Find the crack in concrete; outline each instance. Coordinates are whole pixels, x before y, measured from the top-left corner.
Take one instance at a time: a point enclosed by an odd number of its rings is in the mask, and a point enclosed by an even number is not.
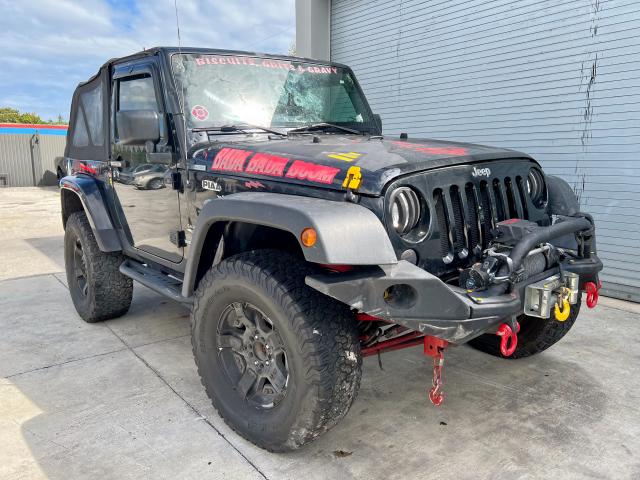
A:
[[[115,353],[121,352],[127,350],[127,348],[124,348],[106,352],[92,355],[69,360],[67,361],[56,363],[49,365],[28,370],[16,373],[2,377],[8,379],[27,374],[48,369],[51,368],[66,365],[72,363],[86,360]]]

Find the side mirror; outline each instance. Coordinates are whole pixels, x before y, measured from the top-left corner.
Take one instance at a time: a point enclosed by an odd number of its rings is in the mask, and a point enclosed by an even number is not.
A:
[[[129,110],[125,111],[118,111],[116,114],[116,124],[119,143],[125,145],[143,145],[147,142],[157,143],[160,139],[160,127],[159,116],[157,112],[152,110]]]
[[[382,120],[380,115],[378,114],[373,114],[374,123],[375,123],[378,130],[379,134],[382,134]]]

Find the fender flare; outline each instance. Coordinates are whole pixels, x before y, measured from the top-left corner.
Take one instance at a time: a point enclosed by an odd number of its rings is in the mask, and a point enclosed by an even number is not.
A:
[[[570,216],[574,216],[578,214],[580,210],[579,202],[571,186],[563,179],[557,176],[547,174],[546,179],[548,194],[549,209],[552,214]]]
[[[78,176],[67,176],[60,180],[60,185],[61,189],[73,192],[79,199],[83,207],[88,219],[97,243],[101,251],[106,252],[114,252],[123,250],[117,231],[105,206],[103,195],[97,184],[96,180],[90,177],[80,175]],[[66,223],[66,215],[64,201],[61,193],[63,223]]]
[[[185,273],[182,293],[186,298],[192,295],[201,252],[208,232],[211,226],[220,221],[237,221],[271,227],[290,232],[297,240],[306,260],[312,263],[342,265],[397,265],[398,259],[385,229],[381,222],[375,214],[363,206],[346,202],[339,202],[315,198],[265,192],[242,192],[211,200],[205,203],[199,215],[190,246]],[[308,227],[314,228],[318,234],[316,244],[312,247],[303,246],[300,239],[301,230]]]

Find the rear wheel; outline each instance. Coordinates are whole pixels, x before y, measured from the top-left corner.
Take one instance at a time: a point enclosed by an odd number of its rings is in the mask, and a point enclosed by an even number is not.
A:
[[[545,319],[523,315],[517,318],[520,325],[517,347],[511,356],[505,357],[500,350],[500,338],[495,335],[483,335],[468,342],[472,347],[495,356],[512,359],[524,358],[542,352],[556,343],[566,335],[576,321],[580,310],[581,295],[577,303],[571,306],[570,316],[564,321],[558,321],[553,312],[549,318]]]
[[[359,389],[361,373],[361,356],[355,321],[348,307],[320,294],[304,284],[304,276],[312,271],[305,263],[287,254],[271,251],[256,251],[238,255],[225,260],[210,270],[201,281],[196,294],[192,317],[192,339],[194,355],[203,384],[214,405],[227,423],[242,436],[259,446],[271,451],[286,451],[298,448],[334,426],[348,411]]]
[[[65,263],[68,286],[75,307],[79,315],[87,322],[91,323],[118,317],[124,314],[128,311],[132,299],[133,285],[132,280],[120,273],[119,267],[125,258],[119,253],[111,252],[102,252],[98,246],[85,213],[81,212],[76,212],[70,215],[66,223],[64,245]]]

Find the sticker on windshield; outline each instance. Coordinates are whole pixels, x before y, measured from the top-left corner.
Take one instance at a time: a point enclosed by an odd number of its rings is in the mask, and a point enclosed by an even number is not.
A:
[[[328,74],[338,74],[338,68],[333,66],[323,65],[308,65],[300,64],[296,66],[289,61],[275,59],[247,57],[221,56],[212,56],[208,55],[195,58],[195,63],[197,66],[212,65],[241,65],[295,71],[299,73]]]
[[[196,105],[192,108],[191,112],[192,116],[197,120],[202,121],[207,120],[209,116],[209,113],[205,106],[200,105]]]

